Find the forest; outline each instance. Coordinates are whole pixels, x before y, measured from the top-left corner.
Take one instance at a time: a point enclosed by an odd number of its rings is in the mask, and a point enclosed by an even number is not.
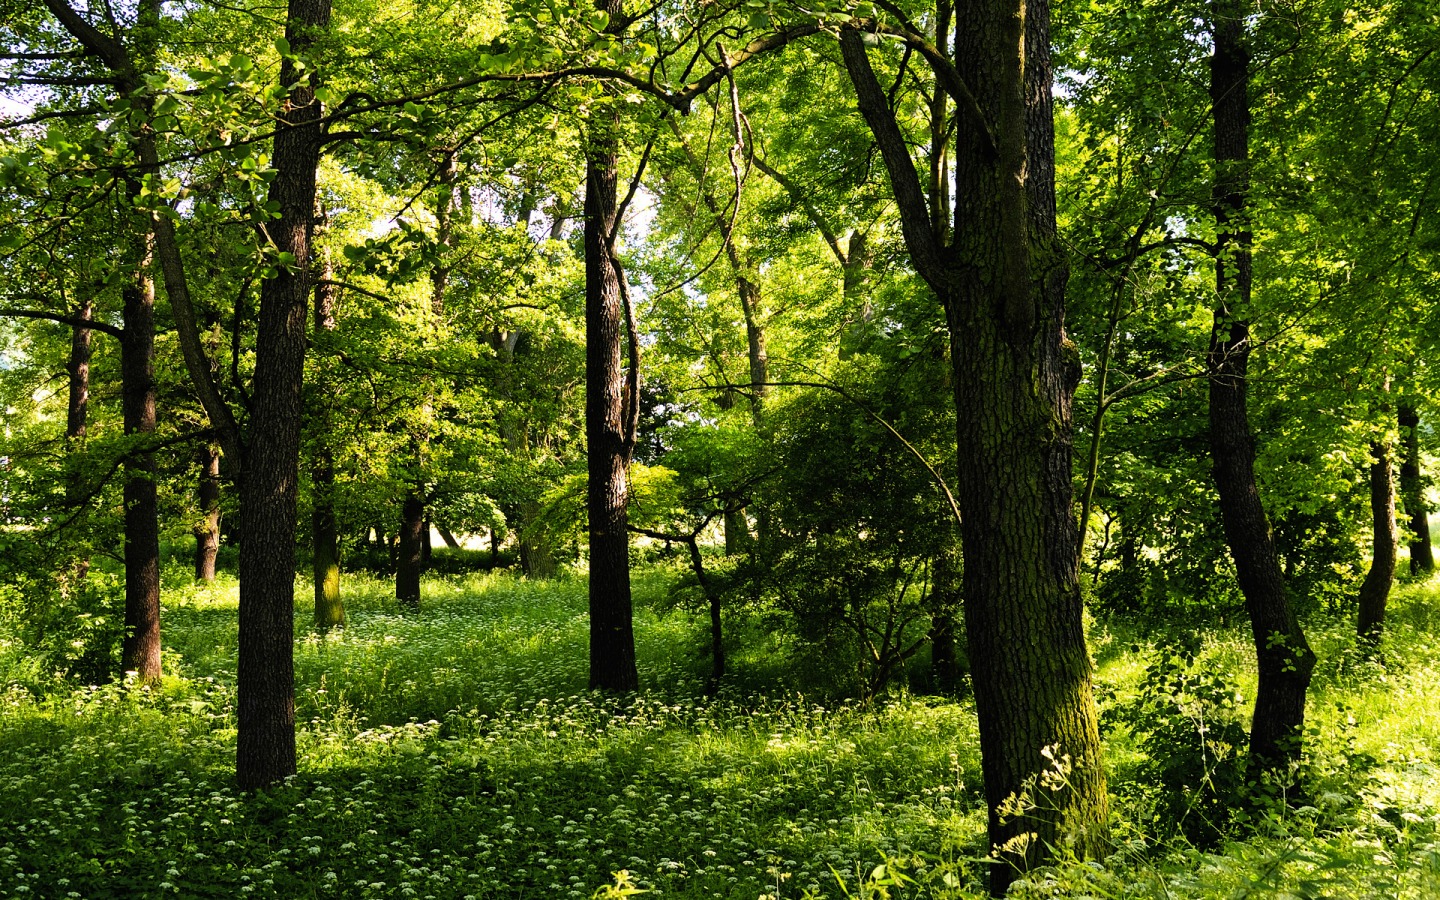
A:
[[[1440,896],[1440,595],[1431,540],[1440,329],[1440,7],[1414,0],[0,0],[0,897],[549,898],[1427,898]]]

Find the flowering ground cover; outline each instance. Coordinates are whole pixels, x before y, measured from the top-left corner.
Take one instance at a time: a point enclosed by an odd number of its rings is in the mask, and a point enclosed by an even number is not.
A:
[[[659,898],[978,897],[984,828],[974,716],[966,702],[899,694],[873,704],[798,694],[757,659],[736,653],[736,669],[770,674],[707,698],[694,621],[659,604],[668,576],[658,571],[639,581],[637,627],[643,691],[626,699],[586,692],[586,587],[580,579],[533,584],[503,575],[427,581],[424,612],[402,615],[387,598],[388,585],[354,578],[347,584],[350,627],[323,638],[297,625],[296,666],[301,774],[271,792],[244,795],[233,787],[235,586],[175,587],[166,611],[166,680],[154,690],[118,684],[80,688],[52,681],[0,646],[0,897],[249,897],[590,898],[644,890]],[[1440,889],[1440,769],[1430,748],[1437,731],[1436,672],[1427,643],[1428,617],[1406,624],[1402,605],[1394,627],[1398,650],[1388,671],[1336,664],[1323,672],[1313,714],[1312,795],[1254,822],[1232,822],[1210,847],[1187,842],[1159,818],[1153,745],[1143,735],[1170,723],[1239,716],[1193,675],[1154,677],[1162,653],[1097,629],[1096,640],[1116,808],[1116,856],[1102,864],[1069,864],[1035,874],[1016,889],[1031,896],[1435,896]],[[1216,635],[1194,671],[1244,669],[1244,639]],[[1339,626],[1324,636],[1332,659],[1343,656]]]

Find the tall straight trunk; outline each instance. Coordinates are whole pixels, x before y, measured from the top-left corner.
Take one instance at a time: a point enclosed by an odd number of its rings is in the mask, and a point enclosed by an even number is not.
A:
[[[1409,518],[1411,538],[1409,543],[1410,569],[1412,575],[1427,575],[1434,570],[1435,565],[1430,536],[1428,507],[1425,498],[1420,469],[1419,419],[1418,411],[1412,401],[1400,401],[1398,415],[1402,452],[1400,470],[1400,486],[1406,513]]]
[[[126,457],[124,486],[126,590],[125,635],[122,644],[122,668],[147,681],[160,677],[158,526],[153,453],[139,449]],[[133,280],[123,288],[125,327],[121,336],[122,417],[126,435],[152,435],[155,429],[155,407],[153,362],[155,289],[151,270],[154,242],[152,229],[130,222],[135,243],[130,249]],[[135,46],[127,49],[120,34],[102,32],[63,0],[42,0],[61,26],[84,47],[86,54],[108,66],[120,91],[128,98],[135,96],[144,85],[144,73],[154,68],[160,16],[160,0],[141,0],[136,9],[138,27],[128,37]],[[154,164],[145,150],[154,146],[153,134],[146,127],[130,135],[146,175],[154,171]],[[141,198],[141,176],[133,174],[126,177],[126,199],[136,205]],[[140,97],[140,109],[148,109],[148,100]]]
[[[136,672],[140,681],[155,681],[161,676],[158,507],[155,480],[156,470],[153,452],[137,448],[126,457],[124,486],[125,634],[122,644],[122,672]],[[123,290],[125,328],[121,339],[122,407],[125,433],[147,439],[156,431],[156,406],[153,359],[155,287],[150,270],[152,259],[152,238],[147,230],[136,236],[135,277]]]
[[[314,593],[314,623],[317,629],[324,631],[334,627],[343,627],[345,623],[345,609],[341,595],[341,576],[339,554],[339,532],[334,506],[334,471],[333,456],[327,446],[319,450],[313,463],[312,480],[315,497],[312,513],[313,554],[312,577]]]
[[[1360,588],[1357,630],[1360,641],[1371,646],[1378,644],[1383,628],[1386,607],[1397,564],[1399,538],[1390,445],[1384,441],[1375,441],[1371,448],[1373,462],[1370,468],[1370,499],[1373,527],[1373,550],[1371,566]]]
[[[80,506],[86,499],[85,479],[74,459],[84,442],[88,430],[89,374],[92,352],[92,330],[87,327],[73,327],[70,353],[67,362],[67,414],[65,440],[67,453],[72,457],[66,480],[66,506],[73,510]],[[93,321],[94,307],[92,299],[85,299],[75,314],[81,322]],[[77,578],[84,579],[88,574],[90,563],[88,552],[75,561],[73,571]]]
[[[237,779],[242,789],[254,789],[280,780],[296,772],[294,717],[293,631],[295,529],[307,312],[310,283],[310,243],[315,206],[316,169],[321,151],[320,105],[314,96],[313,61],[302,78],[288,56],[281,64],[280,83],[290,89],[287,112],[277,121],[269,199],[278,202],[279,218],[269,223],[266,230],[277,251],[291,254],[295,261],[262,284],[257,328],[252,410],[241,497],[240,608],[239,625]],[[289,0],[285,35],[294,53],[303,55],[330,22],[330,0]]]
[[[328,398],[322,396],[319,401],[322,411],[316,419],[320,432],[312,465],[312,489],[313,493],[312,518],[312,578],[314,597],[314,625],[321,631],[345,625],[345,610],[341,595],[341,578],[339,548],[339,532],[334,503],[335,485],[333,452],[330,446],[330,418],[328,414]],[[320,256],[320,280],[313,292],[313,328],[316,334],[333,332],[337,325],[338,288],[333,283],[333,267],[328,251],[321,251]]]
[[[633,630],[627,521],[629,491],[625,380],[621,367],[624,314],[620,277],[611,242],[617,225],[618,114],[608,109],[591,117],[586,155],[586,182],[584,234],[586,285],[586,419],[589,544],[590,688],[626,693],[639,688]],[[608,31],[615,33],[623,27],[620,0],[598,0],[597,8],[609,13]]]
[[[92,332],[90,328],[77,326],[72,329],[71,348],[66,367],[68,379],[66,438],[67,445],[72,449],[86,437],[88,425],[89,383],[89,373],[92,354]],[[76,313],[77,319],[84,322],[93,321],[94,305],[92,299],[83,301]]]
[[[962,607],[961,589],[960,554],[957,542],[951,541],[937,554],[932,566],[930,597],[931,619],[930,641],[931,645],[931,678],[937,693],[949,695],[956,693],[960,685],[961,671],[956,639],[956,619]]]
[[[401,606],[414,611],[419,611],[421,598],[420,579],[423,552],[422,541],[424,502],[418,491],[408,493],[402,504],[402,512],[399,533],[399,547],[396,562],[396,597]]]
[[[1078,355],[1064,333],[1064,289],[1069,272],[1055,234],[1054,156],[1048,3],[1035,0],[1019,6],[1005,0],[972,0],[956,7],[954,61],[925,57],[966,118],[956,133],[953,241],[936,227],[907,142],[868,59],[860,31],[840,30],[841,52],[863,114],[887,167],[911,261],[945,307],[950,338],[957,423],[957,495],[964,569],[961,580],[992,846],[998,855],[990,871],[990,890],[1002,895],[1018,873],[1044,862],[1061,845],[1084,857],[1099,854],[1105,846],[1108,803],[1078,576],[1078,537],[1072,504],[1072,397],[1079,375]]]
[[[1299,757],[1307,692],[1315,660],[1289,599],[1268,519],[1261,501],[1254,473],[1254,443],[1248,422],[1247,375],[1251,346],[1248,318],[1252,283],[1252,239],[1246,206],[1249,187],[1249,53],[1243,30],[1248,8],[1239,0],[1216,0],[1211,4],[1215,51],[1211,63],[1215,153],[1214,210],[1217,222],[1216,307],[1208,356],[1210,441],[1224,528],[1251,623],[1259,676],[1250,740],[1251,767],[1280,774]]]
[[[198,495],[201,517],[193,529],[196,542],[194,565],[195,579],[208,584],[216,579],[216,563],[220,539],[220,448],[209,442],[199,448],[197,458],[199,471],[198,486]]]

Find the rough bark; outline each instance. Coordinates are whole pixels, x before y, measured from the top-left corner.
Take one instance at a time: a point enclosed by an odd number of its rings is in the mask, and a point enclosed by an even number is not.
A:
[[[961,513],[965,620],[979,725],[990,840],[999,857],[991,869],[991,891],[1001,895],[1018,873],[1047,860],[1053,847],[1068,846],[1084,857],[1103,851],[1108,805],[1078,578],[1078,536],[1073,515],[1071,480],[1071,402],[1079,371],[1075,351],[1064,335],[1064,290],[1068,272],[1055,237],[1054,160],[1048,5],[1041,0],[1016,9],[998,0],[974,0],[956,8],[955,69],[945,59],[927,59],[946,90],[981,100],[983,127],[961,127],[956,139],[953,243],[932,225],[930,207],[905,139],[869,62],[859,32],[841,30],[841,52],[861,109],[887,167],[911,261],[945,306],[950,337],[957,418],[958,498]]]
[[[420,493],[411,491],[404,500],[399,531],[399,548],[396,563],[396,597],[401,606],[413,611],[419,611],[421,601],[420,578],[422,566],[422,539],[424,503]]]
[[[584,239],[586,282],[586,428],[588,477],[587,500],[589,543],[590,687],[613,692],[635,691],[638,687],[633,631],[627,522],[629,449],[627,445],[625,380],[621,365],[624,314],[619,271],[614,258],[612,239],[617,223],[618,116],[607,109],[591,117],[586,154],[586,190],[584,206]],[[609,31],[623,26],[620,0],[599,0],[597,7],[610,15]]]
[[[1397,564],[1399,537],[1390,446],[1388,442],[1376,441],[1371,448],[1373,460],[1370,470],[1370,500],[1373,528],[1373,550],[1371,566],[1359,590],[1357,632],[1361,642],[1372,647],[1378,644],[1383,630],[1386,607]]]
[[[141,445],[126,455],[124,488],[125,634],[122,644],[121,671],[134,672],[141,681],[156,681],[161,675],[158,512],[155,478],[156,470],[153,453]],[[156,405],[153,361],[155,286],[150,271],[152,259],[150,232],[144,230],[137,238],[134,279],[123,289],[125,329],[121,340],[122,404],[125,433],[147,442],[156,430]]]
[[[220,540],[220,500],[221,496],[220,475],[220,452],[218,446],[207,443],[198,448],[197,457],[199,471],[197,492],[201,517],[193,529],[196,542],[194,569],[195,579],[208,584],[216,579],[216,564]]]
[[[1244,35],[1245,6],[1236,0],[1216,0],[1211,9],[1215,51],[1211,63],[1215,150],[1214,211],[1217,220],[1216,305],[1208,357],[1210,441],[1223,524],[1251,624],[1260,675],[1249,743],[1253,770],[1280,774],[1300,755],[1306,694],[1315,660],[1290,602],[1271,530],[1259,493],[1254,472],[1254,444],[1248,421],[1247,375],[1251,344],[1248,317],[1251,297],[1252,243],[1246,206],[1249,187],[1249,54]]]
[[[1405,510],[1409,520],[1411,538],[1408,544],[1411,574],[1418,576],[1428,575],[1435,567],[1429,528],[1429,510],[1425,498],[1420,469],[1419,419],[1418,411],[1413,404],[1402,401],[1399,405],[1398,415],[1402,452],[1400,471],[1400,484]]]
[[[320,104],[314,97],[313,60],[302,78],[289,57],[281,63],[280,80],[290,91],[287,111],[277,121],[269,199],[277,201],[280,215],[266,227],[277,251],[292,254],[294,262],[263,283],[256,332],[256,356],[250,430],[244,465],[241,505],[240,602],[238,692],[237,778],[242,789],[254,789],[280,780],[296,772],[294,717],[293,626],[295,527],[307,313],[310,282],[309,256],[315,206],[315,175],[321,149]],[[330,20],[330,0],[290,0],[285,33],[293,52],[303,55]]]

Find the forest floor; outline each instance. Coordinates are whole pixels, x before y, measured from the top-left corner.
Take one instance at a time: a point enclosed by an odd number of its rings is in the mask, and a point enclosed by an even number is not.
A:
[[[121,684],[79,688],[46,678],[0,638],[0,897],[255,897],[582,898],[625,895],[631,884],[661,898],[979,897],[985,822],[974,714],[968,703],[899,692],[872,705],[796,692],[773,637],[756,625],[735,639],[736,687],[706,698],[700,621],[664,603],[671,573],[651,570],[637,578],[637,639],[643,691],[631,699],[604,698],[586,691],[587,628],[584,580],[531,583],[502,574],[427,579],[423,613],[400,614],[385,583],[356,577],[345,582],[350,627],[324,638],[297,623],[296,665],[300,774],[275,790],[247,796],[234,788],[236,584],[192,587],[179,569],[166,570],[165,682],[149,690]],[[1343,618],[1308,623],[1321,660],[1312,694],[1302,797],[1234,810],[1215,794],[1236,771],[1227,741],[1248,714],[1247,639],[1228,630],[1160,648],[1137,627],[1095,624],[1092,632],[1115,812],[1115,856],[1100,864],[1065,863],[1018,884],[1016,895],[1067,897],[1440,897],[1440,753],[1440,593],[1433,584],[1403,588],[1393,603],[1383,665],[1357,659]]]

